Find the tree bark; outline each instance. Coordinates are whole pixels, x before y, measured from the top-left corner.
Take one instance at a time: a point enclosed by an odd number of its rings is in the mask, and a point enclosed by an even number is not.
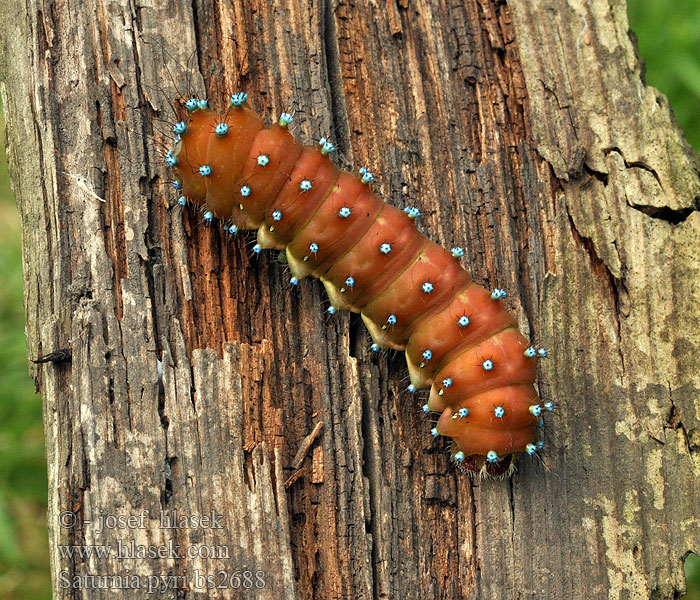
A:
[[[10,165],[22,220],[28,355],[32,361],[64,348],[63,360],[29,365],[44,401],[49,483],[49,526],[55,598],[123,598],[116,576],[139,598],[158,582],[177,598],[674,598],[684,587],[682,559],[700,548],[700,373],[700,213],[700,162],[675,123],[665,97],[646,85],[627,21],[625,3],[546,0],[368,3],[290,1],[49,4],[4,2],[1,92],[7,116]],[[318,281],[290,289],[286,272],[271,254],[253,258],[247,238],[232,240],[177,206],[162,159],[176,99],[198,93],[220,109],[234,90],[249,91],[251,104],[268,120],[293,107],[298,137],[307,141],[330,133],[346,167],[370,166],[388,202],[420,205],[424,230],[444,245],[465,244],[475,280],[506,288],[524,333],[551,350],[538,379],[542,397],[556,403],[543,461],[520,460],[518,473],[506,481],[475,480],[455,472],[406,386],[403,356],[372,356],[362,323],[345,313],[328,319]],[[216,514],[222,528],[160,528],[159,511],[187,516]],[[161,558],[118,559],[116,550],[131,545],[180,547]],[[66,557],[69,545],[112,546],[111,557]],[[206,590],[198,577],[212,576],[223,588]],[[134,516],[130,521],[99,523],[109,516]],[[252,570],[253,592],[239,572]]]

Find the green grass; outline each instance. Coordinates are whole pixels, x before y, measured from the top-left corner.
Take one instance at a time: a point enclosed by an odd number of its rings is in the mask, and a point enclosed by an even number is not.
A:
[[[4,224],[0,230],[0,600],[42,599],[51,597],[46,520],[47,484],[40,397],[35,393],[27,371],[25,347],[19,219],[10,188],[4,152],[4,123],[0,114],[0,223]],[[700,150],[700,2],[696,0],[629,0],[630,27],[637,33],[640,51],[647,63],[647,83],[656,87],[669,97],[670,103],[690,142]],[[700,600],[700,557],[690,554],[685,565],[688,582],[688,592],[684,600]]]

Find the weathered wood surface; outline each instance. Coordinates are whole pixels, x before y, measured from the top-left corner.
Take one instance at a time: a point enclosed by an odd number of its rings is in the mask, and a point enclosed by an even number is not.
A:
[[[700,181],[698,157],[684,142],[663,96],[644,85],[622,2],[543,0],[372,3],[222,2],[20,4],[4,1],[1,93],[7,115],[11,169],[23,223],[28,355],[32,359],[64,347],[72,349],[72,362],[30,367],[44,399],[50,487],[49,529],[56,598],[125,597],[125,591],[63,589],[60,574],[139,575],[142,598],[150,575],[184,576],[192,588],[194,575],[248,568],[266,571],[264,590],[181,590],[170,597],[341,598],[671,598],[684,587],[681,563],[686,551],[700,549],[699,482]],[[510,481],[473,481],[449,468],[447,454],[428,436],[429,424],[407,393],[402,357],[370,357],[365,329],[346,314],[325,318],[321,286],[311,282],[290,290],[284,270],[271,256],[253,259],[244,238],[231,242],[176,207],[160,157],[176,83],[182,95],[190,87],[222,107],[229,92],[243,88],[267,119],[292,106],[303,140],[331,132],[348,166],[370,165],[391,202],[420,204],[425,229],[446,245],[463,241],[475,279],[506,287],[524,330],[553,351],[541,372],[540,390],[558,409],[548,428],[545,463],[525,460]],[[60,544],[115,544],[122,543],[226,546],[230,559],[176,558],[131,560],[62,558]],[[220,513],[223,530],[159,529],[155,520],[142,529],[97,530],[98,515],[136,515],[176,509],[183,515]],[[287,489],[296,451],[320,420],[324,425]],[[61,512],[76,514],[75,527],[61,527]]]

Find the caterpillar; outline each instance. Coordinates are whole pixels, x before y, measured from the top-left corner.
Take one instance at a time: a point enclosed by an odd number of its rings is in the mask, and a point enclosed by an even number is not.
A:
[[[267,128],[259,114],[247,105],[247,93],[235,93],[225,114],[212,111],[204,99],[188,98],[174,126],[176,146],[166,154],[166,164],[174,170],[179,205],[196,204],[207,223],[219,218],[230,235],[242,230],[258,230],[254,253],[267,249],[284,250],[291,273],[292,286],[308,275],[321,279],[330,299],[329,313],[344,309],[360,313],[373,339],[372,350],[383,348],[405,351],[410,379],[409,392],[430,387],[430,396],[422,411],[441,413],[431,435],[451,438],[450,455],[460,469],[490,477],[512,473],[514,454],[536,455],[543,446],[538,434],[545,412],[554,410],[551,402],[542,403],[534,386],[538,359],[547,357],[547,350],[530,345],[518,330],[515,319],[501,303],[507,292],[497,288],[490,292],[475,283],[459,261],[465,251],[457,246],[447,251],[421,233],[414,224],[421,211],[408,207],[402,210],[386,203],[372,191],[373,173],[362,167],[358,175],[339,169],[329,158],[335,147],[324,137],[316,145],[304,146],[288,131],[294,116],[284,112],[276,123]]]

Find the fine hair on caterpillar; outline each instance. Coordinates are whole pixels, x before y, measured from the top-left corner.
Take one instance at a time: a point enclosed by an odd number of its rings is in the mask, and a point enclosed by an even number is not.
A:
[[[192,96],[174,106],[178,120],[172,124],[176,142],[164,159],[174,172],[179,206],[196,206],[203,224],[221,223],[226,236],[257,229],[257,238],[250,252],[260,254],[264,248],[284,251],[293,287],[310,274],[321,279],[330,299],[329,314],[345,309],[360,314],[373,339],[371,350],[391,349],[405,351],[410,382],[406,389],[411,395],[426,387],[431,391],[422,411],[438,417],[430,434],[451,440],[450,454],[459,469],[494,477],[511,474],[514,454],[538,455],[544,445],[539,432],[545,413],[554,410],[551,402],[542,403],[534,386],[538,360],[547,356],[546,349],[533,347],[518,331],[515,319],[502,304],[508,293],[499,287],[489,291],[476,284],[460,263],[465,251],[458,246],[447,251],[431,241],[415,227],[421,211],[416,207],[394,208],[372,192],[373,174],[364,166],[355,174],[340,170],[329,158],[336,148],[330,139],[322,136],[315,145],[304,146],[288,131],[295,117],[284,111],[275,124],[266,127],[261,117],[249,107],[247,92],[236,92],[223,112],[214,112],[203,97]]]

